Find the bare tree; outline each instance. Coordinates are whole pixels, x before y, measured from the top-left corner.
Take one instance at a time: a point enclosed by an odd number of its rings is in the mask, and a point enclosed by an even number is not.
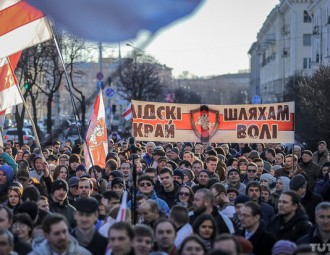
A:
[[[114,80],[118,88],[118,94],[124,99],[128,101],[135,100],[156,101],[163,100],[163,89],[164,85],[161,81],[159,76],[159,72],[162,66],[158,64],[155,59],[150,56],[133,53],[131,57],[124,60],[122,64],[113,76],[113,80]]]

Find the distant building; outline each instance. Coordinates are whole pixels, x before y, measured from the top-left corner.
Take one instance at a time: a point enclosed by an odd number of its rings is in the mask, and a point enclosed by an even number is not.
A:
[[[279,102],[283,100],[283,95],[288,78],[296,73],[312,74],[312,16],[309,10],[309,6],[315,1],[311,0],[282,0],[270,13],[263,24],[257,36],[257,41],[252,44],[249,51],[251,71],[250,84],[250,93],[253,95],[259,95],[262,99],[262,103]]]

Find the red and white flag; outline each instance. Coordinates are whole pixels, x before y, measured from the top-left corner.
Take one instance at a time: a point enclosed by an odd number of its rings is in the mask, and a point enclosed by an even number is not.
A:
[[[128,120],[132,119],[132,116],[131,103],[130,103],[127,108],[122,114],[121,116],[126,120]]]
[[[108,146],[107,131],[105,119],[105,111],[102,94],[102,90],[100,90],[95,102],[93,112],[90,121],[84,145],[84,156],[86,164],[86,168],[89,169],[93,164],[98,165],[103,168],[105,167],[107,152],[108,154]],[[89,154],[88,147],[90,152]]]
[[[126,221],[127,204],[127,198],[128,194],[127,191],[124,191],[123,196],[122,194],[122,198],[121,205],[116,218],[116,222],[125,221]]]
[[[48,40],[52,38],[52,31],[47,19],[43,13],[22,0],[1,0],[0,5],[0,58],[4,58],[22,50]]]
[[[5,58],[0,59],[0,114],[7,109],[16,105],[22,103],[22,98],[20,94],[18,89],[19,89],[17,85],[18,83],[12,68],[9,62],[9,58],[5,57]]]

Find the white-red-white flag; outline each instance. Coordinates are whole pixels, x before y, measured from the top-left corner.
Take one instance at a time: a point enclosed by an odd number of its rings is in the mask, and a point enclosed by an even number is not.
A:
[[[6,57],[27,48],[48,40],[52,38],[52,31],[47,19],[43,13],[22,0],[0,0],[0,5],[0,58]]]
[[[9,58],[5,57],[5,58],[0,59],[0,113],[4,111],[9,108],[21,103],[22,103],[22,98],[19,92],[18,83],[12,68],[9,62]]]
[[[121,116],[126,120],[128,120],[132,119],[132,116],[131,103],[130,103],[124,112],[123,112]]]
[[[127,191],[124,191],[123,196],[122,194],[122,198],[121,205],[116,218],[116,222],[125,221],[126,221],[127,204],[127,198],[128,194]]]
[[[92,115],[90,121],[85,141],[84,146],[84,156],[87,169],[89,169],[93,164],[98,165],[103,168],[105,167],[107,152],[108,154],[108,146],[107,131],[105,119],[105,110],[103,101],[102,90],[100,90],[95,102]]]

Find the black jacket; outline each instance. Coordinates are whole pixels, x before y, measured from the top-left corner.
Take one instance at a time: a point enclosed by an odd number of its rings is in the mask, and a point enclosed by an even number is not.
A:
[[[305,195],[300,201],[304,208],[308,216],[310,222],[311,221],[314,225],[315,221],[315,209],[318,204],[323,201],[323,199],[321,195],[317,194],[312,192],[307,189]]]
[[[50,212],[55,213],[61,214],[62,215],[66,218],[68,223],[71,228],[71,229],[75,227],[74,213],[76,210],[73,206],[69,204],[68,199],[66,199],[62,205],[54,201],[53,200],[51,196],[49,198],[49,208]]]
[[[327,244],[326,244],[323,242],[320,236],[317,226],[314,226],[308,233],[297,240],[297,245],[303,244],[307,244],[320,245],[319,247],[323,248],[323,245],[330,245],[330,244],[329,240]],[[318,251],[319,253],[320,254],[324,255],[328,254],[328,249],[325,249],[324,252]]]
[[[163,200],[168,204],[169,208],[173,208],[172,207],[174,204],[175,206],[176,194],[179,189],[181,185],[178,183],[174,181],[174,190],[171,192],[166,192],[163,187],[164,186],[160,186],[156,193],[158,197],[159,198]]]
[[[253,245],[253,254],[256,255],[271,255],[272,253],[272,248],[276,240],[275,236],[272,233],[268,232],[262,228],[261,223],[258,228],[253,235],[249,238],[248,239]],[[239,234],[244,237],[245,229]]]
[[[268,231],[272,233],[276,236],[277,240],[289,240],[294,242],[298,240],[301,236],[305,235],[312,227],[312,225],[303,209],[299,208],[296,213],[293,217],[289,222],[285,223],[284,220],[283,216],[278,214],[274,218],[270,223],[268,227]]]
[[[87,247],[81,246],[83,247],[90,251],[93,255],[103,255],[105,254],[108,242],[108,239],[100,234],[96,229],[93,237],[92,240]],[[76,230],[73,230],[72,234],[76,239],[75,231]],[[79,245],[81,245],[80,243]]]
[[[217,207],[213,206],[213,208],[212,215],[217,223],[218,233],[219,234],[226,233],[230,233],[230,230],[225,221],[218,210]],[[197,217],[202,214],[196,214],[192,211],[190,212],[189,213],[189,222],[192,226]],[[234,227],[231,221],[229,219],[232,228],[232,232],[234,232]]]

